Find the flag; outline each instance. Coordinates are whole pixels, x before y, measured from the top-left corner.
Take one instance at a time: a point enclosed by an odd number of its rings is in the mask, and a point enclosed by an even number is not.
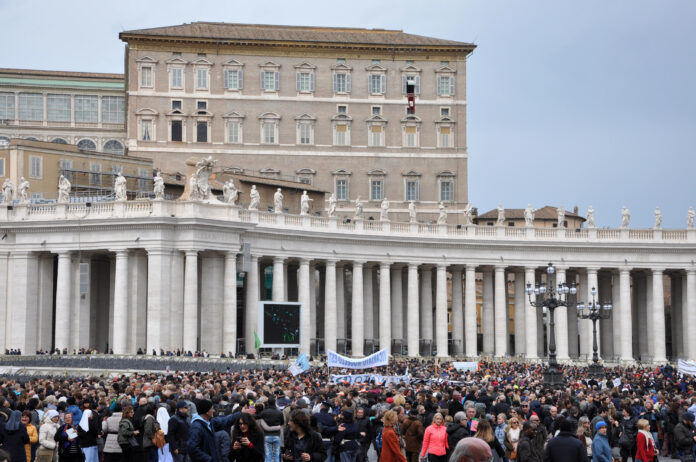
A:
[[[309,369],[310,367],[306,354],[302,352],[296,360],[288,369],[294,376],[296,376]]]
[[[255,330],[254,335],[255,342],[254,344],[254,348],[258,351],[262,344],[260,339]]]

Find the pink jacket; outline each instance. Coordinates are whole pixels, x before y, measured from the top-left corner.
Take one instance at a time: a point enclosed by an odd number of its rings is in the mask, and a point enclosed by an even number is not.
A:
[[[427,427],[424,434],[423,443],[420,456],[424,458],[426,453],[439,456],[446,454],[448,447],[446,428],[444,425],[438,425],[432,424]]]

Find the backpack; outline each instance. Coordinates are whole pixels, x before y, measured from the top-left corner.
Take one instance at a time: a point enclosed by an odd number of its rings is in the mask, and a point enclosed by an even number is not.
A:
[[[157,429],[154,436],[152,440],[153,445],[159,449],[162,449],[166,444],[166,436],[163,430],[161,429]]]
[[[375,445],[378,450],[381,450],[383,445],[382,436],[382,430],[381,428],[375,439]]]

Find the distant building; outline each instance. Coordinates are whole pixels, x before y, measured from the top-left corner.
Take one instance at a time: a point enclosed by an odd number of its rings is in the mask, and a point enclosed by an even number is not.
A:
[[[558,212],[556,207],[549,206],[545,206],[535,211],[534,216],[534,228],[554,228],[558,226]],[[525,209],[504,209],[505,220],[504,221],[504,226],[517,227],[525,227]],[[572,211],[565,210],[564,227],[571,229],[581,228],[586,219],[578,214],[578,208],[574,207]],[[474,224],[485,226],[495,226],[497,221],[498,213],[498,209],[494,209],[483,214],[473,217]]]

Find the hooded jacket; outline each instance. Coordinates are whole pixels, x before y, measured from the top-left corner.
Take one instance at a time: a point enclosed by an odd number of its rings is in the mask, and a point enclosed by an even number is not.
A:
[[[214,417],[208,422],[199,415],[195,414],[192,419],[187,444],[188,453],[192,462],[221,462],[218,453],[218,447],[215,435],[216,431],[222,430],[230,426],[236,422],[241,413],[236,413],[229,416],[221,417]]]
[[[21,423],[21,412],[16,410],[11,413],[7,423],[0,433],[0,444],[2,444],[2,449],[10,453],[10,461],[21,461],[26,460],[25,444],[29,444],[30,440],[27,431],[26,426]]]
[[[592,454],[594,462],[612,462],[613,458],[611,448],[607,436],[597,432],[593,440],[592,445]]]

